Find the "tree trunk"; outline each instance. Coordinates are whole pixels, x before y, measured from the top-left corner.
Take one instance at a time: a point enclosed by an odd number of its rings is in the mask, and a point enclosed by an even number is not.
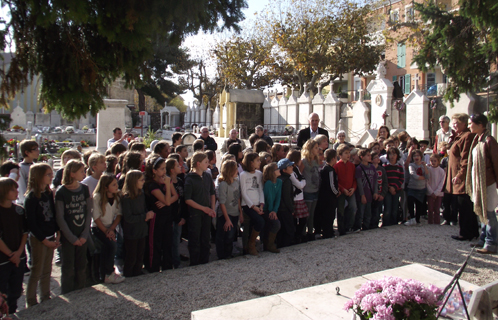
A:
[[[137,88],[136,88],[138,95],[138,111],[146,111],[145,108],[145,96],[142,90]]]

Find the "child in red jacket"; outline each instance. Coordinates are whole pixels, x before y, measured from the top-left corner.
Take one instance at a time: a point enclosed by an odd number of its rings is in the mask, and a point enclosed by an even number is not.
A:
[[[338,197],[337,210],[338,227],[339,235],[345,235],[353,226],[355,216],[357,208],[356,201],[354,194],[357,185],[355,177],[355,165],[350,161],[350,147],[345,144],[338,145],[337,152],[341,159],[334,166],[338,179],[338,184],[341,195]],[[347,208],[345,208],[345,201],[349,202]]]

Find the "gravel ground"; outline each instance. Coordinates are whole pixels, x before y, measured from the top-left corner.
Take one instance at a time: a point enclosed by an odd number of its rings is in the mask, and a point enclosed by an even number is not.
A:
[[[449,236],[458,233],[458,227],[430,225],[423,219],[421,225],[412,227],[394,226],[349,235],[335,239],[319,240],[283,249],[280,254],[262,253],[259,257],[243,256],[223,261],[217,261],[213,253],[210,264],[186,268],[185,262],[180,269],[128,279],[123,283],[116,285],[97,285],[62,296],[55,296],[52,300],[17,313],[20,319],[136,319],[140,318],[157,319],[189,319],[192,311],[332,282],[413,263],[418,263],[450,275],[456,272],[470,251],[469,242],[457,242]],[[461,278],[477,285],[483,285],[498,279],[498,255],[480,255],[475,252]],[[59,294],[60,267],[54,267],[53,279],[54,295]],[[24,303],[24,295],[20,300],[20,304]],[[186,251],[184,242],[181,251]]]

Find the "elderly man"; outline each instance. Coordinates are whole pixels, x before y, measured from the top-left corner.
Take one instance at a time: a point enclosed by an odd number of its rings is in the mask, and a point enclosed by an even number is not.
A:
[[[201,133],[200,139],[204,140],[205,150],[211,150],[215,153],[218,147],[216,141],[215,142],[214,138],[210,137],[209,133],[209,129],[207,127],[203,126],[200,131]]]
[[[434,153],[438,153],[438,143],[443,142],[441,141],[448,142],[451,136],[454,132],[455,131],[450,128],[450,119],[448,116],[444,115],[439,118],[439,123],[441,128],[436,132],[436,136],[433,151]]]
[[[257,127],[256,125],[255,131],[256,135],[261,139],[265,140],[270,146],[270,147],[273,146],[273,142],[272,138],[264,134],[264,130],[263,126],[259,125]]]
[[[221,149],[220,149],[223,154],[227,152],[229,147],[232,143],[237,143],[241,145],[242,146],[242,150],[246,149],[245,144],[243,140],[237,138],[238,132],[236,129],[231,129],[230,132],[229,137],[224,141],[222,146]]]
[[[127,134],[123,136],[122,130],[118,127],[117,127],[113,129],[113,138],[109,139],[107,143],[107,149],[110,149],[111,145],[117,142],[122,143],[127,149],[128,147],[128,141],[124,138],[127,138]]]
[[[319,121],[320,121],[319,116],[317,113],[311,113],[308,118],[308,119],[310,126],[299,131],[297,141],[297,146],[298,148],[302,148],[302,147],[307,140],[315,138],[318,134],[322,134],[327,136],[329,139],[329,135],[327,130],[318,127]]]

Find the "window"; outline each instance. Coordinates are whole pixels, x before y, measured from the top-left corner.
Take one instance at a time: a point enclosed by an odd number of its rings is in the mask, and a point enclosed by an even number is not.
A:
[[[405,60],[406,54],[406,45],[404,44],[398,43],[397,48],[397,67],[400,68],[405,68],[406,66],[406,58]]]
[[[445,74],[443,74],[443,83],[448,83],[447,75]]]
[[[403,91],[404,94],[405,92],[404,88],[405,82],[405,77],[402,75],[401,74],[398,78],[398,82],[402,91]]]
[[[409,22],[413,21],[414,17],[414,10],[413,5],[409,5],[405,6],[405,22]]]
[[[390,15],[390,19],[392,23],[397,23],[399,20],[399,9],[395,9],[391,11]]]
[[[427,73],[426,77],[426,81],[427,85],[428,88],[436,84],[436,74],[434,73]]]

